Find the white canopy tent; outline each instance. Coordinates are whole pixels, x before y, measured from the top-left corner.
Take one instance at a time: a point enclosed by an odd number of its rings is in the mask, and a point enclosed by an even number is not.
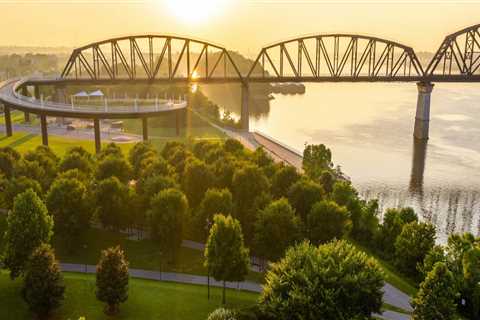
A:
[[[103,98],[104,96],[103,92],[101,90],[97,90],[92,92],[88,95],[91,97],[98,98]]]

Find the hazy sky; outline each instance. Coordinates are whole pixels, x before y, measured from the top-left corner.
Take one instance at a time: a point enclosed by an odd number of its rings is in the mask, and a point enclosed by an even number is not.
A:
[[[305,34],[331,32],[343,32],[375,35],[400,42],[413,47],[418,51],[435,50],[445,35],[467,26],[480,23],[480,0],[449,1],[379,0],[364,1],[360,0],[336,1],[310,0],[134,0],[0,0],[1,30],[0,45],[41,46],[76,46],[117,35],[145,33],[164,33],[185,35],[208,40],[251,55],[264,45],[272,42]]]

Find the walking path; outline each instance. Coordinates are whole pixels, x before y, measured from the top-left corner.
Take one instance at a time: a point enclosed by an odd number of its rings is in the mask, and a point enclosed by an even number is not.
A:
[[[94,140],[94,134],[93,129],[85,129],[67,130],[65,127],[52,124],[50,124],[48,128],[50,135],[65,137],[76,139],[89,140]],[[127,137],[129,141],[124,141],[129,143],[142,141],[142,137],[139,135],[129,133],[121,132],[115,132],[101,131],[101,139],[107,141],[112,141],[117,140],[114,138],[123,137]],[[39,126],[24,124],[13,124],[13,131],[19,131],[26,132],[34,134],[41,134],[41,130]],[[5,125],[0,123],[0,131],[5,131]],[[117,143],[122,143],[122,141],[114,141]]]
[[[197,285],[207,285],[209,281],[211,286],[216,287],[222,287],[223,283],[207,277],[203,276],[179,273],[154,271],[138,269],[129,269],[130,276],[135,278],[179,283]],[[96,270],[96,266],[90,265],[64,263],[60,263],[61,270],[65,272],[73,272],[91,274],[95,274]],[[226,286],[227,288],[259,293],[263,290],[260,284],[248,281],[242,282],[226,282]],[[381,315],[375,315],[376,317],[384,319],[395,320],[407,320],[411,318],[407,315],[391,311],[386,311]]]

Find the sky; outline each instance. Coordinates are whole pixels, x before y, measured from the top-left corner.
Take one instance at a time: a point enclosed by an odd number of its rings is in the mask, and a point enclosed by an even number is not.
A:
[[[211,41],[252,57],[266,44],[307,34],[337,32],[373,35],[399,42],[412,47],[417,51],[434,51],[446,35],[467,26],[480,23],[480,0],[455,1],[451,0],[341,0],[337,1],[331,0],[0,0],[1,28],[0,45],[74,47],[119,35],[149,33],[182,35]]]

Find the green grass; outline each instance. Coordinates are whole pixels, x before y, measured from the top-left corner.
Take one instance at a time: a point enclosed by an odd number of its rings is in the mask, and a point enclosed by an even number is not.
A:
[[[170,253],[162,251],[157,243],[149,239],[139,240],[129,240],[126,235],[117,232],[95,229],[91,228],[82,235],[75,250],[71,253],[64,245],[64,241],[60,238],[53,241],[57,257],[61,262],[72,263],[90,264],[95,265],[98,261],[101,251],[109,247],[119,245],[124,249],[130,264],[131,268],[169,272],[174,272],[201,275],[207,275],[207,269],[203,266],[204,260],[204,256],[202,251],[182,247],[173,253],[173,259]],[[246,279],[253,281],[258,282],[263,282],[263,274],[254,272],[250,272]]]
[[[23,111],[14,110],[12,111],[11,112],[11,120],[13,124],[25,124],[25,120]],[[30,124],[39,124],[40,122],[38,118],[33,114],[30,114]],[[3,115],[1,115],[0,118],[0,124],[5,124],[5,119]]]
[[[179,135],[176,134],[176,119],[174,114],[168,114],[154,118],[149,118],[149,134],[153,140],[160,139],[160,140],[167,139],[185,139],[189,137],[192,137],[204,139],[224,139],[227,137],[224,133],[212,126],[193,112],[188,111],[183,115],[181,116],[180,125],[181,123]],[[125,131],[128,132],[141,135],[142,133],[142,124],[141,120],[135,119],[127,119],[123,121]]]
[[[68,250],[63,239],[54,237],[53,241],[53,245],[57,259],[62,262],[67,263],[85,264],[96,265],[99,259],[101,250],[114,246],[119,245],[123,248],[130,263],[130,268],[169,272],[174,272],[201,275],[207,275],[207,269],[203,266],[204,260],[204,256],[202,251],[182,247],[174,253],[173,257],[169,254],[160,250],[159,245],[153,241],[148,239],[138,241],[128,239],[126,235],[118,232],[96,229],[93,228],[86,231],[77,242],[74,250]],[[253,281],[259,283],[263,282],[263,274],[251,271],[247,276],[247,280]],[[0,235],[3,235],[6,227],[5,219],[5,215],[0,215]],[[0,250],[2,250],[1,242],[0,240]]]
[[[410,315],[412,313],[401,308],[391,305],[387,303],[383,303],[382,310],[387,310],[396,312]]]
[[[8,146],[14,148],[22,154],[37,147],[42,144],[41,136],[40,135],[24,132],[17,131],[10,137],[5,137],[7,136],[0,137],[0,147],[6,147]],[[68,138],[52,135],[49,138],[49,146],[60,158],[70,148],[76,146],[81,146],[91,153],[95,153],[95,146],[93,140],[87,140],[72,138]],[[133,147],[134,143],[122,143],[118,144],[125,154]],[[103,143],[104,146],[107,143]]]
[[[410,296],[414,296],[418,290],[415,283],[411,280],[399,273],[394,266],[377,255],[368,248],[350,239],[350,242],[355,245],[358,249],[375,258],[378,262],[383,270],[385,274],[385,281],[389,283],[396,288]]]
[[[129,299],[121,305],[119,314],[113,317],[108,317],[103,314],[104,305],[95,299],[95,276],[72,273],[64,273],[66,289],[64,302],[61,307],[52,314],[50,320],[70,319],[76,320],[83,315],[87,320],[94,319],[132,319],[205,320],[208,314],[221,305],[221,288],[211,288],[211,299],[207,301],[207,290],[206,286],[200,286],[136,279],[130,279],[129,288]],[[0,272],[0,319],[18,320],[33,318],[21,296],[21,279],[11,281],[6,272]],[[258,294],[235,290],[227,290],[227,306],[233,308],[247,307],[255,304]]]

